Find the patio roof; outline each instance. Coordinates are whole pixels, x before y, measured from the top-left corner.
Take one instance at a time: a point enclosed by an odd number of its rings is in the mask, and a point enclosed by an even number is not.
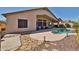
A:
[[[41,18],[41,17],[51,20],[53,22],[58,22],[58,20],[54,19],[51,17],[47,15],[37,15],[37,18]]]

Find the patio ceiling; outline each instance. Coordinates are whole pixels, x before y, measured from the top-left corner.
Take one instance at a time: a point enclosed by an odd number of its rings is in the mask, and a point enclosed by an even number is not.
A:
[[[47,15],[37,15],[37,18],[45,18],[52,21],[53,22],[58,22],[58,20],[54,19],[51,17]]]

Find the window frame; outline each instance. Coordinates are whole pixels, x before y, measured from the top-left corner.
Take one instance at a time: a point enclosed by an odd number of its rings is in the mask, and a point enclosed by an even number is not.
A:
[[[28,28],[28,20],[26,19],[18,19],[18,28]]]

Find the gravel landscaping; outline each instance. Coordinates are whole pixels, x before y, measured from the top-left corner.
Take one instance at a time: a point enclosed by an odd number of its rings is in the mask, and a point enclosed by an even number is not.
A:
[[[24,35],[21,37],[21,41],[22,45],[16,50],[19,51],[79,51],[79,47],[76,42],[76,36],[75,35],[71,35],[67,37],[66,36],[63,40],[52,42],[46,41],[42,41],[34,39],[33,39],[28,35]]]
[[[43,43],[44,42],[39,40],[33,39],[28,35],[22,35],[21,38],[21,46],[16,50],[21,51],[33,51],[35,48],[36,47]]]
[[[76,36],[72,35],[71,36],[65,37],[63,40],[55,42],[51,42],[51,43],[55,43],[56,44],[56,48],[61,51],[78,51],[79,50],[79,46],[76,41]]]
[[[76,41],[76,35],[70,35],[65,37],[61,40],[53,41],[47,41],[43,39],[42,41],[39,36],[37,39],[36,37],[36,39],[32,37],[28,34],[23,35],[15,34],[8,34],[4,36],[1,40],[1,50],[6,51],[79,51],[79,46]]]

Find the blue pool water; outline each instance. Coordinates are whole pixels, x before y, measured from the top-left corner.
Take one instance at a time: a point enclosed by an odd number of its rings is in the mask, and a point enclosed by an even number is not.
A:
[[[52,33],[58,34],[69,33],[71,32],[71,30],[66,28],[53,28],[52,31]]]

